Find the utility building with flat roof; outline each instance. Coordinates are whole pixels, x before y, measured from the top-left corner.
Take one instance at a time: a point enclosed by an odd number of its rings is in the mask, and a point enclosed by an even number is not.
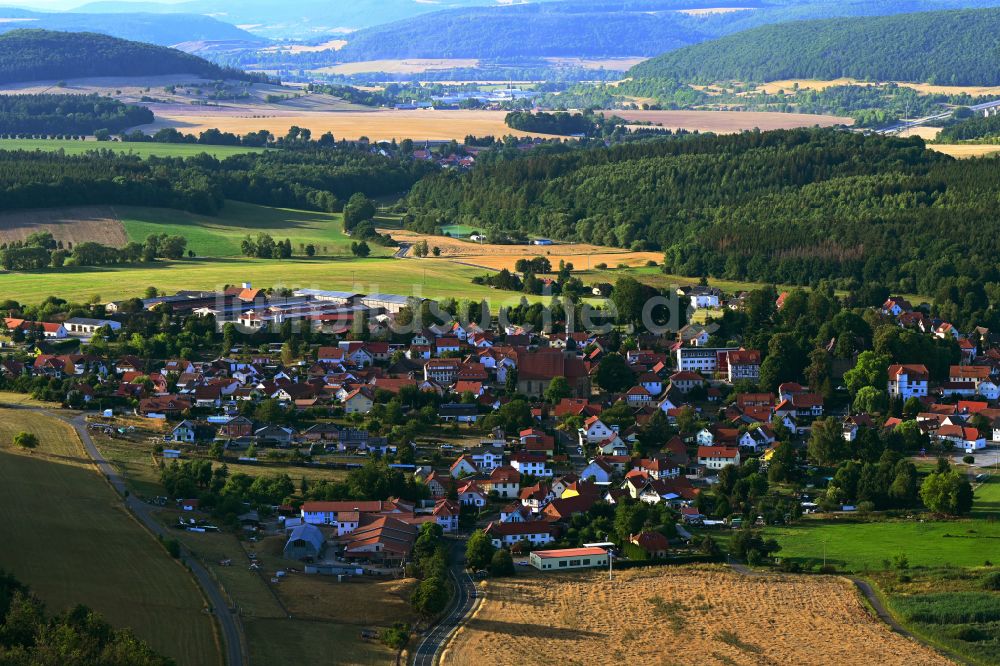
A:
[[[535,551],[530,554],[529,561],[531,565],[540,570],[564,570],[603,567],[607,567],[609,562],[608,557],[608,552],[602,548],[596,547],[583,547],[566,549]]]

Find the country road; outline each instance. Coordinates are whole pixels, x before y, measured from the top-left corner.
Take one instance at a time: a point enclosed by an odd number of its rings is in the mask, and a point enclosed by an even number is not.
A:
[[[412,662],[413,666],[436,666],[446,642],[473,611],[477,604],[480,596],[475,583],[466,571],[462,562],[464,552],[456,558],[456,563],[449,568],[449,575],[452,579],[456,592],[451,608],[447,613],[421,640],[413,654]]]
[[[150,506],[129,493],[125,481],[114,467],[95,446],[86,427],[86,416],[82,414],[72,417],[65,416],[57,410],[10,405],[2,405],[8,408],[35,411],[63,421],[73,426],[80,438],[88,455],[99,471],[108,481],[122,499],[125,506],[152,534],[166,538],[171,536],[168,531],[152,514]],[[180,560],[191,572],[209,602],[212,612],[219,624],[227,666],[243,666],[249,661],[244,657],[242,629],[229,607],[227,599],[206,568],[182,545]]]

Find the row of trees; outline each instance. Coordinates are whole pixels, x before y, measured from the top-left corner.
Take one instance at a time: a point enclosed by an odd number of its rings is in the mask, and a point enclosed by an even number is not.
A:
[[[9,271],[31,271],[50,267],[57,268],[65,266],[96,266],[143,262],[148,263],[160,257],[175,260],[185,257],[187,241],[183,236],[162,234],[149,236],[145,243],[130,242],[121,248],[110,247],[91,241],[77,243],[72,249],[64,248],[47,231],[30,235],[24,242],[13,242],[0,251],[0,266]],[[192,251],[187,256],[194,256]]]
[[[0,133],[7,134],[79,135],[92,133],[102,128],[112,132],[152,122],[155,116],[148,108],[124,103],[97,95],[26,94],[22,95],[0,95]]]

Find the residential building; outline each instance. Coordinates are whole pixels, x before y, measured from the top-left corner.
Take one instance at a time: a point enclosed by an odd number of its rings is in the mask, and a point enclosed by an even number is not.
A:
[[[566,549],[533,551],[529,557],[529,563],[537,569],[545,571],[552,570],[563,570],[593,568],[601,568],[609,566],[609,553],[603,549],[598,547],[583,547]]]

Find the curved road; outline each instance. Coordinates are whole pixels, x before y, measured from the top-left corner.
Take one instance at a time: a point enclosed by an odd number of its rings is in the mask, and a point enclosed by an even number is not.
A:
[[[476,585],[459,560],[449,568],[449,574],[452,579],[456,592],[451,609],[423,638],[414,652],[412,660],[413,666],[436,666],[446,642],[471,613],[477,604],[479,596]]]
[[[209,602],[213,615],[217,618],[221,633],[227,666],[243,666],[248,660],[244,658],[242,629],[229,607],[227,599],[207,570],[183,545],[181,551],[181,562],[188,567]],[[150,506],[127,492],[125,481],[95,446],[86,427],[86,418],[84,413],[70,419],[53,410],[9,406],[40,412],[68,423],[77,431],[86,451],[98,469],[122,498],[127,509],[153,534],[167,538],[171,537],[168,531],[152,514]]]

